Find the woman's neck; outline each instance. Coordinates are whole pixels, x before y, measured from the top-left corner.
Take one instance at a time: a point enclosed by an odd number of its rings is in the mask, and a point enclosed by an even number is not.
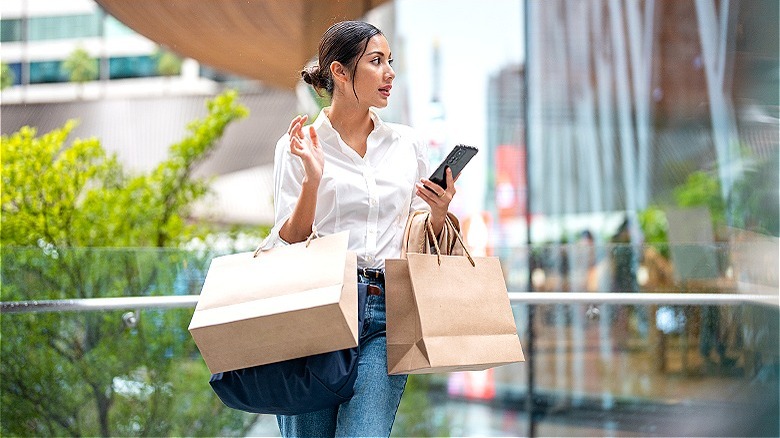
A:
[[[333,127],[339,134],[344,142],[356,151],[361,157],[365,155],[367,147],[366,142],[368,136],[374,127],[368,108],[349,103],[345,104],[334,101],[327,112],[328,119]]]

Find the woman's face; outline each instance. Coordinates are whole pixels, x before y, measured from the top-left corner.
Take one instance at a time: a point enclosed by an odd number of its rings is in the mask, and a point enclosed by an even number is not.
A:
[[[387,106],[395,73],[391,66],[392,60],[390,49],[386,39],[381,33],[369,38],[365,53],[357,61],[355,73],[353,77],[355,91],[361,104],[373,107],[382,108]],[[348,82],[348,88],[352,88],[352,84]]]

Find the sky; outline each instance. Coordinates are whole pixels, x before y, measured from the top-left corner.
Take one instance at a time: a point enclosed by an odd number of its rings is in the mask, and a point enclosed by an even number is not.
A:
[[[474,145],[481,149],[487,146],[487,86],[490,77],[507,65],[518,64],[524,59],[523,0],[396,0],[396,41],[403,45],[402,56],[396,60],[396,66],[408,90],[409,124],[425,132],[430,123],[430,103],[433,87],[432,54],[435,41],[439,43],[441,64],[440,85],[441,99],[445,109],[445,121],[446,143],[448,148],[460,143]],[[484,209],[485,175],[487,153],[481,153],[467,166],[457,184],[458,193],[453,210],[461,214],[472,214]],[[430,163],[434,169],[439,163]]]

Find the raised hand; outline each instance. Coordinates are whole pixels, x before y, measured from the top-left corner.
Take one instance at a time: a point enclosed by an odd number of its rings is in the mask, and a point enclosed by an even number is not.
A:
[[[303,127],[308,118],[307,114],[300,116],[296,116],[292,121],[288,131],[290,139],[290,152],[301,159],[304,167],[305,175],[305,182],[310,182],[319,183],[322,177],[324,165],[324,155],[321,147],[319,143],[317,134],[313,126],[309,126],[309,138],[304,135]]]

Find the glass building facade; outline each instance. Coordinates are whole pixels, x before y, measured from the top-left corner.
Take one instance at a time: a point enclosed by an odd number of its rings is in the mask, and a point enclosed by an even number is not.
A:
[[[526,70],[512,73],[521,83],[512,91],[493,92],[495,162],[491,170],[497,175],[505,167],[500,152],[518,150],[516,185],[509,199],[496,176],[494,209],[503,244],[497,248],[508,273],[509,290],[596,292],[708,294],[778,294],[778,126],[778,6],[775,2],[683,1],[593,1],[583,2],[530,0],[526,2]],[[776,306],[624,306],[569,304],[521,307],[522,322],[539,343],[539,350],[529,353],[543,402],[536,404],[544,415],[577,415],[577,406],[596,405],[613,414],[633,403],[645,414],[658,402],[689,405],[688,423],[680,429],[640,428],[638,434],[684,435],[697,434],[774,435],[778,426],[778,314]],[[504,104],[525,89],[521,118],[508,125],[500,116]],[[528,247],[506,244],[513,235],[528,241]],[[508,69],[495,78],[495,90],[501,90],[501,75],[511,74]],[[526,206],[518,207],[525,192]]]
[[[76,47],[83,46],[85,42],[103,41],[103,45],[110,48],[103,51],[100,68],[107,71],[99,73],[99,77],[109,80],[159,76],[157,69],[157,61],[153,53],[129,55],[111,49],[116,41],[118,48],[122,43],[117,41],[123,37],[140,38],[135,32],[97,7],[92,7],[92,12],[86,13],[77,7],[69,14],[47,15],[31,15],[18,18],[3,18],[0,22],[0,40],[3,44],[20,45],[23,51],[31,52],[35,51],[34,47],[47,44],[65,43]],[[25,62],[20,59],[3,59],[9,66],[14,75],[14,85],[27,85],[69,82],[70,79],[62,67],[63,61],[71,53],[58,53],[43,60],[39,55]]]
[[[684,1],[647,1],[639,2],[528,2],[528,151],[532,163],[529,176],[531,212],[555,218],[563,233],[573,237],[579,230],[566,225],[565,217],[602,212],[624,212],[630,223],[631,243],[640,243],[640,213],[652,206],[682,206],[679,194],[697,171],[718,187],[719,211],[711,211],[717,241],[727,241],[731,236],[728,229],[733,227],[778,236],[777,172],[778,54],[777,5],[772,2]],[[597,237],[608,230],[595,225]],[[760,199],[761,208],[747,199]],[[767,182],[757,187],[751,180]]]

